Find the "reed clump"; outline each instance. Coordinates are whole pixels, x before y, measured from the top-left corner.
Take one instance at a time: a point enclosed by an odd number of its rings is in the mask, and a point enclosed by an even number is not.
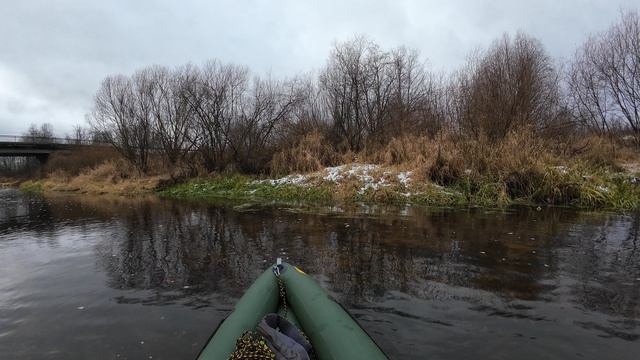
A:
[[[640,190],[632,174],[626,173],[620,163],[638,164],[638,155],[628,148],[612,145],[609,139],[594,137],[583,139],[576,137],[568,150],[555,152],[550,140],[542,137],[530,128],[524,127],[508,132],[503,139],[492,140],[485,136],[463,136],[444,131],[432,137],[408,135],[392,139],[386,146],[368,154],[368,159],[378,163],[413,171],[414,183],[433,184],[452,194],[463,194],[467,203],[482,205],[504,205],[516,202],[523,203],[557,205],[568,205],[591,208],[640,208],[638,197]],[[431,188],[419,194],[423,201],[430,204],[440,200],[428,201],[426,197],[437,197]],[[446,196],[444,203],[461,203],[455,195],[455,200],[450,202]]]
[[[150,193],[156,190],[159,183],[168,176],[161,175],[147,175],[143,176],[127,162],[122,159],[117,159],[106,161],[93,167],[86,168],[76,175],[62,170],[53,171],[41,179],[28,181],[21,185],[21,189],[33,192],[69,192],[100,195],[104,194],[127,195]]]
[[[291,147],[280,151],[275,154],[271,161],[270,171],[272,175],[284,175],[294,173],[304,173],[318,171],[327,166],[335,165],[338,162],[340,157],[323,135],[319,131],[314,131],[300,138],[300,141]]]

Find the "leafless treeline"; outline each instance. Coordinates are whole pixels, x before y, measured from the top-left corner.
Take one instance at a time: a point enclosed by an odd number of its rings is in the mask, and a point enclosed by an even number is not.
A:
[[[92,118],[92,126],[98,131],[110,134],[109,140],[121,151],[123,155],[145,173],[148,169],[151,152],[157,152],[163,155],[170,165],[190,163],[194,160],[201,161],[207,170],[221,170],[233,165],[244,172],[255,172],[263,169],[285,128],[289,125],[303,98],[296,81],[282,81],[253,77],[245,67],[227,65],[212,61],[202,67],[186,66],[176,69],[169,69],[162,67],[150,67],[137,72],[131,77],[118,76],[105,78],[95,100],[95,111]]]
[[[43,123],[39,125],[32,123],[28,129],[20,136],[13,137],[14,140],[20,140],[25,142],[38,143],[54,143],[94,145],[106,144],[110,135],[104,133],[98,132],[93,129],[84,127],[79,125],[74,126],[71,133],[65,134],[64,138],[59,138],[55,137],[53,125],[49,123]]]
[[[535,129],[542,136],[552,137],[578,130],[600,133],[625,130],[634,136],[636,143],[640,147],[640,33],[639,18],[637,12],[625,12],[618,23],[602,34],[590,38],[563,71],[546,52],[542,43],[520,32],[514,37],[504,36],[486,50],[475,54],[464,68],[449,76],[438,76],[428,71],[416,51],[402,47],[387,51],[365,38],[359,37],[335,46],[318,77],[306,76],[283,80],[255,76],[245,67],[212,61],[202,66],[188,65],[173,69],[156,66],[146,68],[130,76],[111,76],[104,80],[95,98],[95,108],[91,118],[93,130],[112,142],[120,152],[143,172],[149,171],[150,158],[158,154],[170,165],[202,166],[209,171],[219,171],[230,168],[245,172],[260,172],[266,170],[274,153],[295,143],[300,136],[313,131],[321,131],[336,150],[356,152],[385,144],[392,138],[407,134],[435,134],[444,128],[457,133],[462,138],[485,138],[497,142],[511,131],[523,126]]]
[[[609,28],[606,32],[590,38],[577,52],[568,72],[568,82],[570,101],[575,118],[584,126],[598,133],[606,133],[616,128],[623,127],[631,131],[636,145],[640,147],[640,18],[637,12],[622,13],[621,21]]]

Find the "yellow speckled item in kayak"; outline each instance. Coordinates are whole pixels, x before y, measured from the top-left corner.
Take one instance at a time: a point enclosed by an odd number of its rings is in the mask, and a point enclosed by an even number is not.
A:
[[[279,266],[281,279],[286,291],[286,311],[279,297],[279,288],[276,276],[271,268],[267,270],[255,281],[238,302],[234,310],[219,326],[199,355],[198,360],[226,360],[233,351],[237,340],[247,331],[253,331],[266,314],[279,312],[286,315],[288,320],[300,327],[309,339],[319,360],[374,360],[387,358],[376,344],[347,312],[325,292],[313,278],[291,265],[284,263]]]

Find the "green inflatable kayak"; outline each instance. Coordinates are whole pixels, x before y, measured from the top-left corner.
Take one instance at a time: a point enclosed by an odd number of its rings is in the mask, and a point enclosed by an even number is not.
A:
[[[305,333],[314,348],[316,356],[319,360],[357,360],[361,359],[374,360],[387,358],[377,345],[342,306],[332,299],[319,285],[315,280],[296,267],[285,263],[279,264],[267,270],[254,282],[237,303],[234,310],[218,327],[198,357],[199,360],[226,360],[235,349],[236,341],[247,331],[253,331],[267,313],[280,313]],[[279,279],[284,289],[285,301],[281,300],[280,288],[274,270],[279,273]]]

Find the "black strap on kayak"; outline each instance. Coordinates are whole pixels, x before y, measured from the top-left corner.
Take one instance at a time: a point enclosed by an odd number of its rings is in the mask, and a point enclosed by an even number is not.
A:
[[[274,275],[275,275],[277,280],[279,291],[280,300],[282,304],[283,312],[282,316],[286,318],[288,309],[287,306],[286,291],[283,280],[281,279],[280,275],[285,269],[282,263],[281,258],[277,258],[277,261],[273,268]]]

